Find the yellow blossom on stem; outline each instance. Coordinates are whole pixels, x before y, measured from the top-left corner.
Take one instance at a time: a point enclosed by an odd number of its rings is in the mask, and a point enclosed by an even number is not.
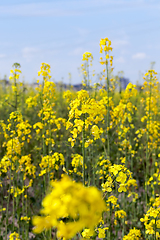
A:
[[[106,209],[105,204],[102,198],[102,196],[98,189],[94,187],[85,187],[80,183],[73,182],[68,176],[64,176],[60,181],[55,181],[51,182],[51,187],[52,185],[51,191],[44,199],[42,203],[43,208],[41,212],[44,216],[36,216],[33,218],[34,232],[39,233],[46,229],[50,229],[52,227],[57,227],[57,237],[69,239],[75,236],[77,232],[82,230],[84,227],[88,227],[89,229],[93,230],[98,223],[101,217],[102,212]]]

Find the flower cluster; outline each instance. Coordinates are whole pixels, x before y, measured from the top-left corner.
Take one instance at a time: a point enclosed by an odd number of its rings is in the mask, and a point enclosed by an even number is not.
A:
[[[130,229],[129,233],[123,237],[123,240],[137,240],[141,239],[141,231],[137,229],[133,228],[135,229]]]
[[[51,191],[44,199],[42,203],[43,208],[40,212],[45,216],[35,216],[33,219],[33,223],[35,227],[34,232],[40,233],[45,229],[49,229],[52,227],[57,227],[57,237],[64,237],[67,239],[74,237],[77,232],[80,231],[85,227],[89,227],[92,231],[98,223],[101,217],[102,212],[105,210],[105,204],[103,200],[100,192],[94,187],[84,187],[81,183],[77,183],[70,180],[69,176],[65,176],[59,181],[51,182],[52,187]]]
[[[103,101],[97,101],[93,98],[89,98],[89,94],[86,90],[82,90],[78,92],[77,93],[77,98],[71,102],[70,106],[69,117],[68,121],[67,121],[66,125],[66,129],[73,128],[72,132],[71,130],[72,138],[69,138],[68,141],[71,142],[71,146],[73,147],[75,143],[75,141],[79,133],[80,133],[84,130],[86,131],[90,130],[90,133],[86,140],[85,144],[85,148],[86,147],[93,143],[93,139],[95,140],[100,138],[100,137],[103,132],[102,128],[97,127],[98,122],[102,121],[104,118],[105,113],[106,115],[106,108]],[[74,124],[73,122],[74,119]]]
[[[21,240],[19,234],[15,232],[14,232],[10,234],[9,239],[10,240]]]
[[[54,175],[50,173],[52,173],[52,171],[59,170],[60,166],[63,166],[64,164],[64,158],[63,154],[56,152],[52,155],[49,155],[43,156],[40,164],[39,165],[41,169],[41,173],[40,171],[39,176],[41,176],[47,173],[49,173],[52,175],[50,176]]]
[[[100,61],[101,59],[100,63],[103,65],[104,64],[108,64],[108,60],[110,59],[110,64],[112,67],[113,57],[114,56],[109,56],[109,52],[112,51],[111,42],[108,38],[104,38],[106,39],[101,39],[100,42],[100,53],[103,53],[104,50],[105,54],[105,62],[101,56]]]
[[[152,205],[144,216],[144,218],[141,218],[140,220],[142,223],[143,221],[145,226],[146,232],[146,234],[152,235],[156,235],[157,240],[159,237],[160,239],[160,235],[158,230],[160,229],[160,197],[157,197],[154,202],[153,204],[153,208]]]

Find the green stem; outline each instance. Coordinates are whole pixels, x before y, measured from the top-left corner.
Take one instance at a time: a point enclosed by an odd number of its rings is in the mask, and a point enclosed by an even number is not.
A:
[[[85,113],[83,116],[83,123],[84,121],[82,132],[82,148],[83,162],[83,183],[85,187],[86,174],[85,171],[86,158],[85,143]]]
[[[27,221],[26,224],[25,239],[27,240],[28,239],[29,227],[29,221]],[[28,218],[28,214],[27,203],[27,198],[25,198],[25,213]]]
[[[109,220],[109,232],[110,232],[109,236],[109,240],[111,240],[112,236],[111,220],[112,212],[111,201],[110,204],[110,211],[109,215],[110,213]]]
[[[108,63],[106,63],[106,67],[107,77],[107,148],[109,159],[110,161],[110,148],[109,133],[109,129],[110,125],[109,116],[110,113],[108,112],[110,111],[109,104],[109,95],[110,97],[109,90],[109,76],[108,67]]]
[[[156,224],[156,217],[155,220],[155,227],[154,232],[155,230],[154,239],[155,240],[156,240],[156,227],[157,229]]]
[[[25,210],[24,205],[25,207],[24,202],[24,192],[22,192],[22,215],[24,218],[25,214]],[[25,239],[25,227],[23,222],[23,224],[22,227],[23,225],[22,230],[22,238]],[[24,181],[22,178],[22,190],[24,187]]]
[[[145,183],[145,196],[146,206],[147,208],[148,200],[148,189],[147,184],[149,177],[149,151],[148,147],[149,139],[150,120],[151,116],[150,117],[151,111],[150,107],[151,101],[151,86],[150,84],[149,91],[149,114],[147,122],[147,135],[146,150],[146,168]],[[151,78],[150,81],[151,83]]]
[[[17,105],[18,101],[16,100],[18,100],[17,98],[18,96],[17,91],[17,87],[16,76],[16,72],[15,75],[14,81],[15,89],[15,111],[17,111],[17,107],[18,103]]]
[[[9,192],[7,200],[6,216],[5,227],[5,240],[7,240],[7,229],[8,223],[9,209],[9,204],[10,198],[11,192],[10,194],[11,188],[11,183],[12,179],[11,181],[12,177],[12,158],[11,160],[10,174],[9,179],[10,179],[9,186]]]

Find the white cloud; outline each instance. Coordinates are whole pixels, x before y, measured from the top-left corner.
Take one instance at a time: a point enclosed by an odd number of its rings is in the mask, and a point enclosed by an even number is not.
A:
[[[34,55],[38,53],[38,49],[31,47],[26,47],[22,49],[22,55],[24,59],[26,59],[27,62],[30,62],[31,60],[34,56]]]
[[[132,54],[132,59],[145,59],[146,58],[146,54],[141,52],[140,52],[138,53],[137,53],[133,55]]]
[[[154,1],[152,0],[148,1],[142,0],[104,0],[98,1],[100,0],[87,0],[89,1],[84,0],[78,1],[73,0],[70,0],[66,1],[58,1],[46,2],[48,1],[40,2],[35,2],[23,4],[23,3],[19,4],[5,5],[6,4],[0,6],[0,16],[20,16],[22,17],[29,16],[74,16],[88,14],[88,12],[94,14],[98,12],[103,12],[107,10],[113,11],[118,10],[121,8],[125,9],[128,8],[135,8],[139,7],[143,8],[146,7],[150,7],[155,8],[160,7],[160,4],[155,2],[155,4],[150,1]]]
[[[144,9],[145,5],[147,7],[151,7],[152,5],[152,7],[159,5],[159,2],[156,0],[147,0],[149,1],[143,0],[128,0],[130,1],[126,0],[100,0],[102,1],[96,0],[91,0],[92,2],[92,4],[98,5],[100,4],[107,5],[109,4],[114,6],[118,5],[124,7],[138,7],[136,6],[143,7]]]
[[[121,57],[115,59],[115,62],[120,63],[124,63],[125,61],[124,57],[121,56]]]
[[[80,37],[86,37],[90,32],[88,29],[80,28],[77,29],[77,30]]]
[[[125,40],[113,40],[112,43],[113,48],[116,49],[121,48],[123,45],[123,47],[128,45],[129,43],[129,41]]]
[[[82,47],[78,47],[76,48],[72,51],[71,55],[79,56],[83,54],[84,53],[84,49]]]
[[[61,5],[57,3],[42,2],[40,3],[35,3],[21,4],[13,5],[7,6],[9,5],[4,6],[0,6],[0,16],[22,16],[63,16],[75,15],[79,14],[79,12],[74,10],[75,9],[70,9],[68,5],[62,4]]]
[[[4,54],[0,54],[0,58],[5,58],[7,56]]]

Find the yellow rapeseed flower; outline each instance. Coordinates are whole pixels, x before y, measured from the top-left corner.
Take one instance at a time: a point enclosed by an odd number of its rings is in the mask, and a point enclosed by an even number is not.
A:
[[[40,212],[45,216],[36,216],[33,218],[34,232],[39,233],[46,229],[50,229],[52,227],[57,227],[57,237],[64,238],[68,239],[74,237],[76,233],[86,227],[92,230],[98,224],[101,217],[102,212],[106,209],[105,204],[102,198],[102,196],[98,189],[94,187],[84,187],[81,183],[77,183],[73,181],[66,175],[59,181],[55,181],[51,182],[52,187],[52,191],[45,197],[42,203],[43,208]]]

